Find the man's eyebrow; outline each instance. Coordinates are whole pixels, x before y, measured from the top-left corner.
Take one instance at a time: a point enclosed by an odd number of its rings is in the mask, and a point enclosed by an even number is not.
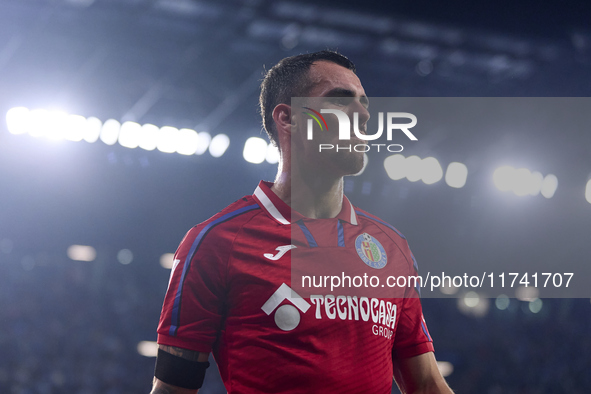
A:
[[[344,88],[334,88],[325,94],[326,97],[356,97],[355,93],[352,90]],[[360,102],[366,107],[370,106],[369,105],[369,100],[367,96],[364,95],[360,97]]]

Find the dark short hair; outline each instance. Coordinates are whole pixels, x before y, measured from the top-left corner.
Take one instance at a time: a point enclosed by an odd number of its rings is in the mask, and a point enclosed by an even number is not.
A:
[[[311,86],[308,76],[309,69],[314,62],[323,61],[333,62],[354,72],[356,71],[355,65],[346,57],[335,51],[327,50],[317,52],[293,56],[284,58],[267,72],[261,84],[261,91],[259,99],[260,111],[262,118],[263,126],[271,141],[275,146],[279,147],[277,131],[272,114],[273,110],[278,104],[283,103],[290,105],[292,97],[305,97]]]

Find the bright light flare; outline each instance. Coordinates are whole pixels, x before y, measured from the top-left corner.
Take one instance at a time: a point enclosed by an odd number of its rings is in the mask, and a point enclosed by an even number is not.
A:
[[[520,286],[516,288],[515,293],[517,299],[521,301],[531,301],[539,297],[539,292],[538,288],[530,286]]]
[[[422,171],[421,178],[424,183],[428,185],[438,182],[442,179],[443,175],[443,171],[439,162],[436,158],[432,157],[427,157],[421,161]]]
[[[557,177],[552,174],[548,174],[544,179],[542,183],[541,189],[541,193],[544,197],[548,199],[553,197],[557,189],[558,183]]]
[[[64,130],[64,138],[67,140],[76,142],[81,141],[84,137],[84,132],[87,126],[87,120],[83,116],[77,115],[70,115],[65,119]]]
[[[27,133],[30,128],[29,124],[30,120],[30,112],[28,108],[22,107],[17,107],[9,109],[6,115],[6,120],[8,131],[12,134],[16,135],[23,134]]]
[[[417,156],[413,155],[408,157],[405,161],[406,177],[410,182],[416,182],[422,178],[422,166],[421,159]]]
[[[457,162],[453,162],[448,165],[446,172],[445,178],[445,182],[451,187],[456,188],[462,188],[466,183],[468,174],[468,170],[466,165],[462,163]]]
[[[174,253],[166,253],[160,256],[160,265],[164,268],[168,269],[172,269],[173,265],[174,255]]]
[[[269,143],[267,149],[266,157],[265,158],[268,163],[272,164],[276,164],[278,163],[280,158],[280,154],[278,148],[274,145],[271,143]]]
[[[513,180],[515,169],[510,166],[503,166],[496,169],[493,174],[493,181],[495,185],[499,190],[504,192],[512,190],[513,184]]]
[[[510,166],[501,166],[494,171],[493,176],[493,181],[498,190],[504,192],[511,191],[518,196],[535,196],[541,193],[545,198],[551,198],[555,193],[558,183],[556,176],[550,174],[545,177],[538,171],[533,172],[525,168],[516,169]]]
[[[113,119],[108,119],[102,126],[100,134],[100,138],[105,144],[109,145],[113,145],[117,142],[121,125],[117,120]]]
[[[510,303],[510,300],[506,295],[502,294],[495,299],[495,306],[500,310],[505,310],[509,307]]]
[[[200,155],[201,155],[207,151],[212,140],[211,135],[207,132],[203,131],[198,133],[198,145],[195,154]]]
[[[120,145],[131,149],[138,148],[141,138],[142,127],[138,123],[127,121],[121,125],[118,140]]]
[[[535,300],[530,301],[528,306],[530,311],[535,314],[539,313],[541,310],[543,306],[543,302],[541,299],[537,298],[533,299]]]
[[[440,181],[443,176],[443,170],[438,160],[433,157],[428,157],[422,160],[420,157],[413,155],[406,158],[400,154],[395,154],[388,157],[384,161],[384,167],[389,177],[393,180],[399,180],[406,178],[411,182],[416,182],[420,180],[429,185]]]
[[[471,291],[466,293],[463,297],[458,298],[457,303],[458,309],[463,313],[467,315],[471,315],[476,317],[480,317],[485,316],[488,312],[490,304],[489,299],[481,297],[475,292]]]
[[[452,374],[454,370],[453,364],[449,362],[445,361],[437,361],[437,366],[440,372],[443,377],[446,377]]]
[[[589,180],[586,185],[585,194],[585,198],[587,202],[591,204],[591,180]]]
[[[157,357],[158,351],[158,346],[157,342],[153,341],[142,341],[138,343],[137,348],[138,353],[143,356],[148,357]]]
[[[384,167],[388,176],[393,180],[399,180],[403,179],[406,175],[406,160],[404,156],[400,154],[395,154],[388,157],[384,160]]]
[[[117,255],[117,259],[122,265],[126,265],[130,264],[133,260],[133,253],[128,249],[123,249],[119,251]]]
[[[86,261],[88,262],[96,260],[96,250],[92,246],[78,245],[71,245],[67,250],[67,255],[71,260],[78,261]]]
[[[480,296],[476,293],[472,291],[471,291],[467,293],[466,293],[463,299],[464,304],[468,307],[470,308],[474,308],[475,307],[479,304],[480,300]]]
[[[250,163],[257,164],[262,163],[265,159],[267,155],[267,151],[268,147],[267,142],[261,138],[257,137],[251,137],[246,140],[243,151],[243,156],[246,161]]]
[[[513,192],[518,196],[523,196],[530,195],[532,187],[531,182],[532,184],[533,179],[531,171],[525,168],[521,168],[516,170],[515,170],[513,178]]]
[[[175,153],[178,145],[179,135],[179,129],[169,126],[164,126],[160,128],[157,137],[156,148],[160,151],[166,153]]]
[[[83,139],[87,142],[92,143],[96,142],[99,138],[102,128],[102,122],[98,118],[94,117],[90,117],[86,119],[86,124],[84,128],[83,135]]]
[[[224,134],[217,134],[211,141],[209,147],[209,151],[212,156],[217,158],[222,156],[225,152],[229,146],[230,142],[229,137]]]
[[[140,140],[139,147],[145,150],[151,151],[156,149],[158,137],[159,129],[158,127],[152,124],[143,124],[142,127]]]
[[[532,174],[530,181],[530,195],[535,196],[539,194],[540,194],[541,189],[544,177],[543,176],[540,172],[536,171],[535,170]]]
[[[194,155],[197,151],[199,144],[199,139],[198,135],[196,131],[191,129],[184,128],[179,130],[178,136],[177,147],[176,151],[180,154],[185,155]]]

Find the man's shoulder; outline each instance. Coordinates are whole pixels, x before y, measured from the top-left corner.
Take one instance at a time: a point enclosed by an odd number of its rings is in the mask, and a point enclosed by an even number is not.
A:
[[[383,231],[395,239],[399,239],[406,242],[406,237],[397,229],[389,223],[379,217],[372,214],[364,210],[354,206],[355,214],[356,212],[358,222],[363,225],[373,224],[379,227]]]
[[[237,200],[212,216],[208,219],[196,225],[190,229],[185,238],[191,239],[212,238],[216,238],[233,237],[232,234],[237,232],[243,225],[255,215],[260,212],[260,207],[252,197],[248,195]]]

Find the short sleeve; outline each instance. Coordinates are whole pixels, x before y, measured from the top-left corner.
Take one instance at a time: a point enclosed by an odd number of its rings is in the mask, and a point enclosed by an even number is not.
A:
[[[393,358],[407,358],[429,352],[434,351],[433,343],[423,316],[420,296],[416,288],[408,287],[405,292],[405,296],[402,304],[392,354]],[[413,255],[408,248],[408,253],[412,261],[412,266],[410,266],[409,275],[414,276],[418,275],[418,268]]]
[[[184,238],[174,256],[174,263],[158,326],[158,344],[173,346],[201,352],[210,352],[221,328],[222,317],[224,312],[227,264],[231,247],[231,241],[222,230],[211,231],[210,226],[206,222],[191,229]]]

